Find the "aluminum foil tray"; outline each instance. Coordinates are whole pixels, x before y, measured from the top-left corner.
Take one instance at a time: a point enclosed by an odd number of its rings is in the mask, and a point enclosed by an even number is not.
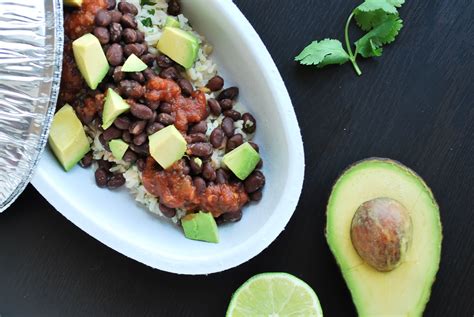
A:
[[[6,209],[24,189],[30,180],[36,165],[45,146],[51,121],[54,113],[60,82],[63,46],[63,21],[62,0],[0,0],[0,211]]]

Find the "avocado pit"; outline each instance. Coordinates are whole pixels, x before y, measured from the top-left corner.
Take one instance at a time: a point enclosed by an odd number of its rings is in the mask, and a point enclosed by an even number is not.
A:
[[[405,256],[412,239],[412,220],[406,208],[398,201],[390,198],[380,197],[365,202],[360,205],[354,215],[351,225],[351,239],[354,247],[361,258],[368,264],[379,271],[386,272],[391,271],[403,263]]]

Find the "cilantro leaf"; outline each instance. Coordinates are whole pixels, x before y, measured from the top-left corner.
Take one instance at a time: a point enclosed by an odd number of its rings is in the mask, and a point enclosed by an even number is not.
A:
[[[156,3],[150,0],[141,0],[140,3],[141,6],[148,5],[155,5]]]
[[[315,65],[319,68],[332,64],[343,64],[349,61],[349,56],[343,48],[341,42],[337,40],[331,39],[326,39],[319,41],[314,41],[303,50],[299,55],[295,57],[295,60],[300,62],[303,65]]]
[[[386,20],[388,16],[394,15],[398,15],[398,12],[396,6],[400,6],[404,0],[367,0],[357,7],[354,11],[355,20],[359,26],[362,30],[367,31],[382,23]]]
[[[397,16],[392,15],[387,17],[385,21],[372,29],[371,31],[366,34],[357,41],[355,43],[356,48],[355,55],[359,54],[366,58],[371,57],[381,56],[383,51],[382,46],[383,45],[393,42],[403,26],[403,21]]]
[[[153,25],[153,23],[150,17],[146,18],[142,20],[141,21],[142,24],[147,27],[152,27]]]

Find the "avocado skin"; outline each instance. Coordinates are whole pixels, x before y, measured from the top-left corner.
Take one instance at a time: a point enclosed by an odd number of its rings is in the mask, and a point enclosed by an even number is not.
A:
[[[439,210],[440,210],[439,206],[433,195],[431,188],[426,183],[422,177],[413,170],[400,162],[389,158],[377,157],[370,157],[355,162],[344,169],[339,175],[331,188],[330,196],[332,195],[339,181],[348,171],[361,164],[371,162],[381,162],[397,166],[420,181],[420,182],[428,194],[433,205]],[[430,298],[432,286],[436,280],[436,276],[439,271],[439,267],[441,262],[441,256],[435,272],[430,282],[431,287],[428,289],[426,299],[423,303],[420,303],[421,312],[423,312]],[[328,228],[326,222],[325,233],[326,241],[340,269],[342,266],[337,256],[334,248],[330,245],[328,237]],[[440,230],[439,234],[441,243],[439,247],[441,255],[443,236],[443,230],[439,211],[436,216],[438,225]],[[350,291],[352,297],[353,293],[352,286],[343,277]],[[330,199],[328,199],[328,204],[326,207],[326,218],[328,218],[329,206]],[[353,301],[355,309],[358,310],[358,306]],[[358,316],[361,316],[360,312]]]

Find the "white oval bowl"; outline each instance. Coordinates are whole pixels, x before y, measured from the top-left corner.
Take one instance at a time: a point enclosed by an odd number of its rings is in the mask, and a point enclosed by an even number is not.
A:
[[[285,227],[296,207],[301,191],[304,175],[304,152],[300,131],[291,101],[282,79],[272,59],[263,43],[250,24],[237,7],[229,0],[183,0],[184,13],[197,31],[206,36],[215,48],[213,55],[221,73],[226,79],[226,87],[235,83],[241,90],[240,99],[256,117],[258,126],[256,136],[264,161],[264,172],[266,176],[266,185],[262,201],[244,208],[244,216],[240,222],[219,227],[220,243],[214,244],[188,240],[179,228],[165,220],[154,216],[136,203],[126,190],[113,191],[96,188],[93,171],[77,167],[67,173],[63,171],[49,149],[45,151],[32,182],[38,191],[59,211],[68,219],[93,237],[122,254],[160,270],[182,274],[207,274],[221,271],[240,265],[258,254],[274,240]]]

